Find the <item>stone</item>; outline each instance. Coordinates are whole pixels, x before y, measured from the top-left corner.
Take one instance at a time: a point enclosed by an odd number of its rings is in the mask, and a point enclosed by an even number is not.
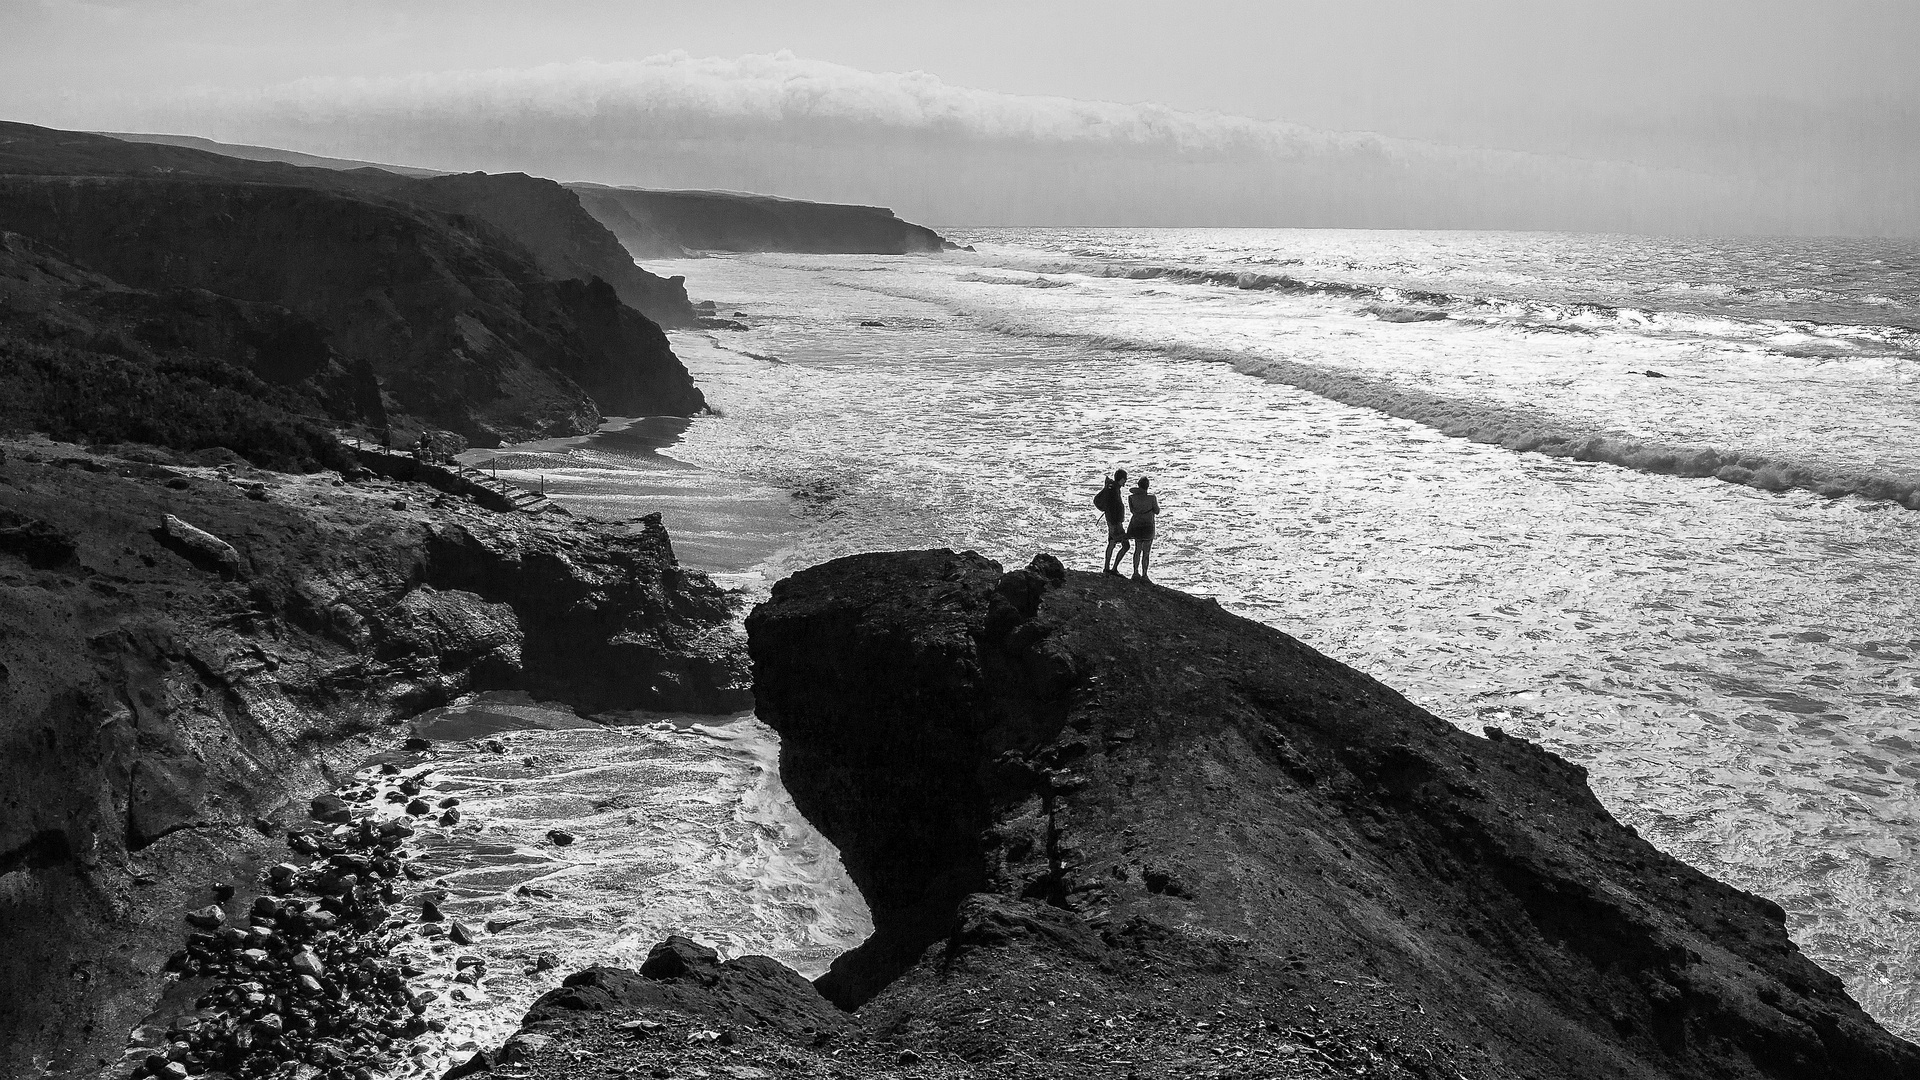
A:
[[[219,905],[210,905],[188,912],[185,917],[187,922],[191,925],[205,929],[213,929],[221,927],[225,921],[225,915]]]
[[[464,946],[473,944],[475,938],[470,928],[458,921],[453,921],[448,930],[448,939],[458,945]]]
[[[671,935],[663,942],[653,947],[638,973],[645,978],[657,980],[673,979],[691,974],[700,969],[714,967],[720,962],[717,951],[679,935]]]
[[[443,919],[444,915],[438,904],[432,898],[423,898],[421,902],[421,910],[420,919],[424,922],[437,922]]]
[[[575,840],[575,836],[569,832],[558,828],[549,830],[547,837],[555,846],[565,846],[570,844]]]
[[[416,817],[425,816],[431,812],[432,807],[425,799],[413,798],[404,809],[407,814]]]
[[[457,824],[461,819],[461,812],[457,809],[448,809],[441,814],[438,820],[442,826],[452,826]]]
[[[325,975],[325,965],[316,954],[310,950],[303,949],[290,961],[290,965],[295,972],[317,979]]]
[[[442,809],[449,809],[460,805],[461,801],[458,797],[449,796],[440,800],[437,805]]]
[[[524,1032],[515,1035],[504,1044],[495,1063],[516,1063],[525,1061],[529,1056],[548,1049],[554,1045],[555,1040],[550,1036],[529,1032]]]
[[[345,801],[336,794],[325,794],[312,799],[310,805],[310,815],[314,820],[329,823],[343,823],[351,821],[351,812]]]
[[[239,553],[227,542],[171,514],[165,514],[160,526],[152,532],[156,540],[200,568],[214,572],[228,578],[240,576],[241,564]]]

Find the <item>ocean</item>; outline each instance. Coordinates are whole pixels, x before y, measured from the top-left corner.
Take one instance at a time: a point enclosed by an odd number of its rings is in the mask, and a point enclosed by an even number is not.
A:
[[[716,410],[690,422],[649,421],[498,454],[502,475],[541,485],[576,512],[614,519],[661,510],[682,557],[753,599],[791,570],[856,551],[937,546],[976,550],[1014,566],[1045,550],[1084,570],[1098,567],[1105,529],[1090,499],[1109,469],[1150,477],[1162,503],[1153,577],[1290,633],[1471,732],[1488,724],[1536,740],[1589,769],[1594,790],[1621,822],[1709,873],[1780,902],[1795,940],[1893,1031],[1920,1037],[1919,696],[1915,683],[1920,487],[1920,244],[1873,241],[1656,239],[1622,236],[1297,230],[955,229],[948,236],[975,249],[930,256],[741,255],[650,264],[745,328],[677,332],[673,341]],[[781,883],[778,911],[726,944],[817,965],[863,918],[819,837],[764,797],[712,829],[721,850],[756,829],[798,852],[804,871],[766,868],[766,843],[714,887],[752,900],[754,874]],[[628,954],[640,938],[630,910],[619,920],[569,922],[570,957]],[[743,717],[709,736],[738,762],[770,762],[772,735]],[[674,810],[633,804],[629,827],[667,829]],[[673,911],[693,912],[699,883],[680,882]]]

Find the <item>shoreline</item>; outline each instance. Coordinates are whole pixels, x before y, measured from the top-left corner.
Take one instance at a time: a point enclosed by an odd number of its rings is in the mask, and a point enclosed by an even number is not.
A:
[[[431,775],[456,803],[453,822],[408,820],[407,877],[390,901],[396,919],[361,936],[407,975],[406,992],[433,1029],[389,1076],[435,1076],[496,1045],[518,1028],[526,1007],[565,976],[592,963],[640,962],[621,941],[640,940],[617,922],[573,930],[574,949],[557,942],[541,909],[578,907],[579,899],[542,882],[540,858],[577,857],[622,830],[587,829],[560,811],[535,831],[559,830],[582,838],[563,847],[525,837],[507,841],[515,822],[498,817],[500,781],[482,782],[491,753],[503,763],[525,760],[530,781],[548,766],[532,764],[569,742],[646,739],[667,728],[697,734],[711,760],[744,754],[741,777],[752,781],[729,807],[737,818],[768,834],[818,836],[793,808],[777,773],[778,737],[748,713],[720,716],[662,713],[586,714],[560,703],[492,693],[458,699],[401,721],[401,730],[432,743],[409,751],[404,777]],[[501,478],[545,493],[583,524],[631,524],[659,512],[679,560],[736,592],[735,624],[771,585],[766,565],[801,532],[776,489],[748,484],[673,457],[670,450],[690,427],[709,417],[611,417],[594,433],[464,451],[455,460],[485,470],[494,459],[519,467],[499,469]],[[344,781],[325,792],[369,807],[372,821],[396,820],[373,799],[395,750],[378,750],[376,737],[366,747],[332,754]],[[800,969],[818,975],[838,953],[856,944],[872,926],[859,891],[844,881],[839,901],[816,905],[812,915],[826,926],[851,926],[857,934],[827,951],[781,952]],[[171,989],[129,1042],[126,1063],[139,1065],[163,1038],[178,991]],[[769,951],[742,943],[739,929],[668,922],[639,945],[684,932],[734,953]],[[513,864],[534,875],[518,886],[480,889],[460,883],[476,874],[491,882]],[[675,349],[726,357],[703,334],[675,333]],[[813,888],[775,868],[776,889]],[[644,845],[648,830],[628,815],[626,830]],[[836,857],[829,855],[824,879],[845,879]],[[442,928],[458,921],[464,940],[456,949]],[[692,767],[704,752],[689,746],[676,752]],[[423,898],[446,920],[421,918]],[[578,941],[603,941],[605,949],[581,951]],[[614,872],[616,864],[601,861],[594,877]],[[648,906],[636,888],[635,904]]]
[[[482,468],[495,459],[502,459],[501,477],[544,492],[557,503],[589,521],[633,521],[648,513],[660,512],[681,563],[735,584],[771,586],[764,572],[807,528],[792,517],[790,494],[772,486],[724,474],[677,458],[670,452],[695,425],[723,420],[721,415],[612,417],[594,433],[464,451],[456,457],[464,464]],[[708,332],[669,331],[674,349],[698,380],[738,362],[739,354],[714,344]]]

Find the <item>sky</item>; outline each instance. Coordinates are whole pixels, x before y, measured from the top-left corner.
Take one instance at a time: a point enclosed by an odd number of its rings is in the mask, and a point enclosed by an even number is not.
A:
[[[1920,235],[1920,4],[1912,0],[1424,0],[942,3],[572,2],[297,0],[0,0],[0,116],[53,126],[174,132],[429,167],[502,169],[641,186],[716,187],[888,205],[934,224],[1332,225]]]

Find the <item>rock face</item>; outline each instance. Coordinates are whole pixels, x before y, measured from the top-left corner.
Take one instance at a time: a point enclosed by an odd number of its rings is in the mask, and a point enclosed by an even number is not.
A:
[[[303,391],[334,420],[386,425],[398,417],[457,432],[474,444],[592,430],[604,413],[690,415],[706,405],[656,323],[622,302],[622,295],[678,293],[670,311],[679,322],[692,319],[681,286],[644,275],[559,185],[522,176],[409,178],[239,161],[184,148],[148,146],[18,125],[0,127],[0,227],[37,242],[38,279],[87,274],[84,303],[13,272],[6,321],[20,327],[7,352],[39,348],[41,326],[104,325],[113,334],[88,337],[67,347],[126,358],[117,341],[131,338],[137,352],[179,352],[235,360],[269,383]],[[47,314],[79,309],[82,319]]]
[[[749,621],[758,714],[782,734],[782,775],[800,808],[835,842],[873,909],[877,934],[818,982],[871,1033],[904,1033],[906,1046],[947,1061],[997,1062],[993,1075],[1035,1058],[1049,1075],[1114,1075],[1102,1054],[1152,1076],[1220,1069],[1222,1052],[1273,1065],[1304,1047],[1353,1075],[1532,1077],[1920,1077],[1920,1049],[1887,1034],[1789,940],[1777,905],[1717,882],[1656,849],[1606,813],[1575,764],[1490,728],[1484,740],[1456,730],[1375,681],[1209,601],[1108,576],[1061,572],[1050,558],[1013,574],[976,555],[934,551],[845,558],[783,580]]]
[[[688,325],[694,319],[682,277],[660,278],[636,266],[633,254],[598,219],[585,211],[579,195],[557,182],[520,173],[502,174],[471,173],[419,179],[393,194],[451,213],[477,216],[527,248],[544,274],[554,278],[589,281],[597,277],[610,283],[622,302],[666,326]]]
[[[169,468],[55,443],[11,442],[0,461],[0,881],[0,1075],[26,1074],[40,1060],[57,1075],[90,1074],[96,1058],[115,1058],[128,1029],[146,1007],[184,911],[204,905],[203,882],[250,880],[268,849],[260,828],[302,819],[336,756],[358,754],[351,741],[470,690],[523,689],[588,710],[625,708],[732,712],[751,703],[727,598],[700,574],[679,568],[657,517],[633,527],[584,527],[564,519],[491,513],[420,486],[381,482],[343,484],[335,473],[293,476],[244,468]]]
[[[197,289],[136,290],[80,268],[28,237],[0,232],[0,429],[41,431],[73,441],[141,443],[192,452],[224,447],[268,468],[297,469],[343,463],[332,435],[307,417],[330,417],[383,430],[389,421],[379,381],[370,364],[348,362],[326,345],[326,329],[275,305],[251,304]]]
[[[816,203],[769,196],[703,191],[657,191],[576,183],[567,186],[579,196],[583,207],[610,230],[638,258],[676,258],[695,251],[903,254],[944,250],[946,242],[932,230],[900,220],[887,208],[842,204]]]
[[[631,255],[559,183],[522,174],[458,174],[330,159],[260,147],[233,146],[187,137],[89,134],[0,122],[0,173],[36,175],[163,175],[314,187],[398,202],[480,222],[530,255],[549,278],[589,280],[597,276],[612,284],[624,302],[666,326],[687,324],[693,317],[682,278],[661,278],[636,266]]]

